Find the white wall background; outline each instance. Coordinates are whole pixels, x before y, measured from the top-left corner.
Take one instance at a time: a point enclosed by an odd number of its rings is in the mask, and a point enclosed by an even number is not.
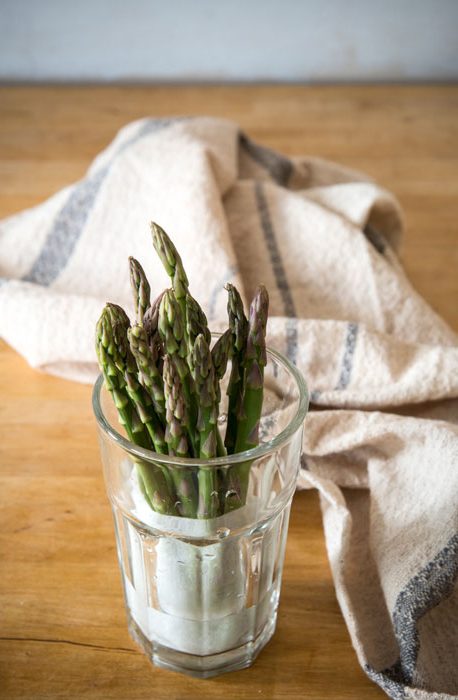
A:
[[[0,80],[110,81],[114,80],[171,81],[201,80],[232,81],[273,80],[277,81],[388,80],[449,80],[458,78],[458,0],[62,0],[0,0]]]

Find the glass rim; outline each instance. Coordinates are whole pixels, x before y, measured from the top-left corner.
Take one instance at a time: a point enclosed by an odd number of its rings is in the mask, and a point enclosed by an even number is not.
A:
[[[100,401],[100,395],[104,382],[103,374],[100,373],[94,385],[92,395],[92,406],[98,425],[108,437],[120,446],[125,451],[148,462],[160,462],[167,465],[186,467],[195,467],[199,466],[218,467],[226,466],[260,458],[275,452],[278,448],[287,443],[302,425],[308,412],[309,402],[309,392],[304,378],[298,368],[294,365],[281,353],[271,348],[267,348],[267,355],[272,357],[285,367],[294,378],[299,392],[298,405],[294,416],[288,424],[280,433],[270,440],[251,449],[229,455],[205,459],[197,457],[179,457],[166,454],[161,454],[137,445],[126,438],[113,427],[104,414]],[[215,337],[219,337],[220,333],[211,333]]]

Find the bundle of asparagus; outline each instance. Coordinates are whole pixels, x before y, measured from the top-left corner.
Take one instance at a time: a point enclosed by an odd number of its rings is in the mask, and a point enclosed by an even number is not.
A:
[[[229,326],[211,349],[211,336],[204,311],[190,293],[188,280],[180,257],[170,238],[159,225],[151,223],[153,244],[173,285],[151,303],[149,284],[141,264],[133,258],[129,258],[131,283],[134,296],[136,322],[132,327],[125,311],[116,304],[107,303],[96,326],[96,350],[106,387],[111,394],[120,420],[131,442],[160,454],[196,458],[200,461],[247,450],[257,445],[263,396],[263,376],[266,359],[265,339],[268,310],[268,295],[264,286],[258,286],[247,320],[239,292],[233,285],[227,284]],[[135,459],[140,486],[147,502],[156,512],[193,518],[213,518],[242,506],[246,499],[250,466],[249,461],[217,470],[213,467],[170,466],[160,461],[154,462]],[[221,397],[220,384],[230,359],[231,369],[227,391],[228,399],[227,422],[225,436],[221,435],[218,421]]]

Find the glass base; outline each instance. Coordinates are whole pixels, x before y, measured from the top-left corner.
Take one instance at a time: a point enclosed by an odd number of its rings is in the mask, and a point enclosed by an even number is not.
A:
[[[252,665],[257,656],[274,634],[276,623],[276,614],[266,624],[256,639],[236,648],[212,655],[200,656],[177,651],[153,641],[148,640],[131,615],[128,612],[128,627],[131,637],[141,648],[154,665],[163,668],[203,679],[210,678],[224,673],[243,669]]]

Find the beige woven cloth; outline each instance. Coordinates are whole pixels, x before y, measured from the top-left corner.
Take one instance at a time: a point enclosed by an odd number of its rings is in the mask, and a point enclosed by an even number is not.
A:
[[[226,297],[222,284],[231,280],[250,298],[260,280],[268,286],[271,298],[270,341],[302,369],[311,390],[312,406],[306,424],[300,486],[315,486],[321,493],[327,546],[337,594],[358,658],[368,675],[393,698],[448,698],[458,691],[458,598],[455,584],[458,565],[458,338],[412,289],[396,257],[402,226],[399,208],[393,197],[363,175],[315,158],[288,159],[250,141],[232,122],[203,118],[138,121],[127,126],[95,160],[84,180],[58,193],[42,205],[0,223],[0,332],[34,367],[75,380],[91,381],[96,373],[93,340],[94,324],[106,299],[131,307],[126,256],[137,256],[148,270],[154,292],[163,288],[167,281],[149,244],[148,221],[153,218],[172,234],[186,265],[194,295],[201,300],[214,329],[225,320]]]

